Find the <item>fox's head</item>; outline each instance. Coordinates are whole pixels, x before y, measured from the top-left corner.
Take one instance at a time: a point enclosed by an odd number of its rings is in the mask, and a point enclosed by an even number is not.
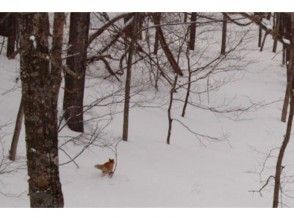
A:
[[[109,157],[109,162],[113,163],[114,161],[114,159],[110,159]]]

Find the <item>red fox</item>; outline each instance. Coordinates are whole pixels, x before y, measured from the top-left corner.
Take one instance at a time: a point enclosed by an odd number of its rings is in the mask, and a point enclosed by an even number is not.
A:
[[[102,171],[103,176],[107,174],[111,177],[113,175],[114,159],[109,159],[109,161],[103,164],[99,164],[95,165],[95,169],[96,168]]]

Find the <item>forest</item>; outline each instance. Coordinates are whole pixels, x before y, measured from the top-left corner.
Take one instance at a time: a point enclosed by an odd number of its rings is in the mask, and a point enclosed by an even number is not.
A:
[[[0,207],[62,208],[67,207],[234,207],[264,207],[273,208],[294,207],[294,156],[292,130],[294,111],[294,13],[277,12],[55,12],[0,12]]]

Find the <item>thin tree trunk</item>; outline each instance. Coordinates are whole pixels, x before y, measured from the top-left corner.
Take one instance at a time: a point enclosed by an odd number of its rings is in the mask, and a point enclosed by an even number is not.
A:
[[[279,204],[279,195],[281,182],[281,177],[283,166],[282,168],[282,163],[286,148],[290,139],[292,124],[293,120],[294,108],[294,103],[292,86],[290,84],[291,89],[289,89],[290,103],[290,110],[288,118],[286,133],[281,147],[279,153],[277,162],[276,166],[275,179],[274,193],[273,200],[273,208],[277,208]]]
[[[159,33],[156,29],[155,35],[154,50],[154,52],[152,53],[157,54],[159,46]],[[155,23],[160,23],[161,21],[161,13],[156,13],[154,17],[153,15],[153,19],[156,20]]]
[[[185,24],[187,21],[188,13],[186,12],[184,12],[184,20]]]
[[[273,26],[274,35],[273,33],[274,39],[273,48],[273,52],[276,53],[277,48],[278,36],[278,32],[280,25],[279,13],[274,13],[277,15],[275,16],[274,17],[274,28]]]
[[[286,63],[286,49],[285,45],[283,45],[282,54],[282,65],[285,65]]]
[[[262,39],[262,29],[261,25],[259,25],[259,29],[258,42],[258,47],[261,47]]]
[[[135,48],[136,35],[138,24],[139,15],[137,14],[136,14],[133,19],[133,23],[131,33],[130,32],[131,41],[129,47],[127,65],[126,79],[125,90],[125,98],[124,105],[123,131],[122,138],[124,141],[128,141],[129,120],[129,114],[130,96],[131,82],[132,64],[133,56]]]
[[[62,79],[61,75],[62,69],[60,68],[62,65],[62,51],[63,39],[65,20],[65,13],[61,12],[60,13],[56,12],[58,13],[54,13],[53,35],[51,54],[52,54],[52,60],[53,58],[55,62],[54,66],[51,62],[51,68],[52,82],[55,86],[57,88],[53,91],[55,92],[54,96],[55,100],[53,100],[54,108],[55,109],[57,109],[59,91]]]
[[[282,122],[286,122],[288,107],[288,106],[290,99],[289,87],[290,83],[290,76],[289,67],[287,67],[287,82],[285,94],[284,99],[283,107],[281,116],[281,120]]]
[[[22,96],[23,102],[24,118],[26,138],[27,160],[30,203],[31,207],[63,207],[64,203],[59,176],[58,139],[57,119],[55,105],[52,100],[56,100],[56,91],[57,87],[51,77],[49,70],[49,61],[40,57],[39,54],[49,55],[48,43],[49,31],[49,22],[48,13],[22,13],[20,21],[20,39],[21,55],[20,59],[21,63]]]
[[[11,13],[9,16],[9,33],[7,45],[7,57],[9,58],[13,58],[13,56],[15,49],[16,38],[17,30],[17,18],[16,20],[17,13]]]
[[[182,70],[181,70],[174,57],[167,43],[160,25],[160,21],[158,18],[158,13],[155,13],[153,17],[154,17],[154,23],[156,26],[156,31],[158,34],[159,41],[167,59],[169,62],[172,68],[175,73],[181,75],[179,76],[183,76]]]
[[[21,99],[17,116],[14,132],[12,141],[11,146],[9,153],[9,159],[13,161],[15,161],[16,157],[17,147],[21,130],[23,118],[23,104],[22,97]]]
[[[197,14],[196,12],[192,12],[191,17],[190,33],[189,44],[188,46],[190,50],[194,50],[195,46],[196,36],[196,26]]]
[[[172,121],[173,123],[172,114],[172,109],[173,99],[174,93],[177,91],[175,90],[176,88],[178,77],[178,75],[176,74],[173,85],[170,91],[170,96],[168,110],[168,127],[167,140],[167,144],[170,144],[170,140],[172,128]]]
[[[274,191],[273,200],[273,208],[277,208],[279,204],[279,196],[281,185],[281,176],[283,167],[282,166],[283,159],[288,143],[290,139],[292,126],[294,111],[294,103],[293,88],[292,81],[293,83],[294,67],[294,13],[291,13],[291,33],[290,54],[290,59],[289,70],[290,80],[287,82],[289,90],[290,105],[290,109],[288,119],[286,132],[282,145],[280,149],[276,166],[275,179]]]
[[[221,53],[223,56],[226,52],[226,45],[227,29],[227,17],[224,13],[223,17],[223,21],[222,34],[222,38],[221,49]]]
[[[191,71],[190,59],[189,50],[187,50],[186,57],[187,57],[188,67],[188,82],[186,94],[183,108],[182,113],[182,115],[180,116],[184,117],[185,115],[188,102],[190,93],[191,81],[192,72]]]
[[[70,24],[69,43],[70,47],[68,51],[68,57],[66,60],[68,67],[73,71],[79,74],[79,78],[74,78],[73,76],[66,74],[65,76],[65,80],[64,99],[63,104],[64,116],[67,122],[69,128],[74,131],[80,132],[84,132],[83,117],[83,108],[84,90],[85,78],[86,66],[88,38],[90,15],[89,13],[71,13],[70,18]]]

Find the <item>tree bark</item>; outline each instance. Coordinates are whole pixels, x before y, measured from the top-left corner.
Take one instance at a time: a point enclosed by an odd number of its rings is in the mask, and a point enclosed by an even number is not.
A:
[[[274,31],[273,37],[274,35],[273,50],[271,50],[275,53],[276,53],[278,40],[278,32],[280,24],[279,13],[275,13],[276,15],[274,17],[274,22],[273,33]]]
[[[286,57],[286,48],[283,44],[282,55],[282,65],[285,65],[286,61],[285,63]]]
[[[17,31],[17,17],[16,19],[17,13],[11,13],[9,16],[9,33],[7,45],[7,56],[8,58],[12,58],[15,50],[16,39]]]
[[[48,44],[49,28],[49,22],[48,13],[22,13],[20,21],[20,42],[21,52],[20,57],[23,105],[26,141],[27,160],[30,203],[31,207],[63,207],[64,203],[59,176],[58,146],[57,113],[56,106],[53,100],[57,100],[55,90],[59,89],[55,84],[49,71],[49,60],[41,58],[38,54],[46,54],[49,56]]]
[[[287,82],[285,94],[284,99],[282,112],[281,116],[281,120],[282,122],[286,122],[287,115],[289,102],[290,98],[290,92],[289,94],[290,87],[289,89],[290,79],[290,74],[288,64],[287,67]]]
[[[154,23],[156,27],[156,33],[158,33],[158,37],[159,41],[167,59],[169,62],[172,68],[175,73],[181,75],[179,76],[183,76],[182,70],[181,70],[174,57],[167,43],[160,25],[160,21],[158,18],[158,13],[155,13],[153,17]]]
[[[191,17],[190,33],[189,45],[188,46],[190,50],[194,50],[195,46],[196,30],[196,26],[197,14],[196,12],[192,12]]]
[[[274,189],[273,202],[273,208],[277,208],[279,204],[279,196],[281,185],[281,176],[283,167],[282,166],[283,158],[288,144],[290,139],[292,126],[294,111],[294,105],[293,86],[292,84],[294,72],[294,13],[291,13],[291,26],[290,53],[290,59],[289,70],[290,80],[286,83],[288,84],[287,86],[289,89],[290,109],[287,123],[287,127],[285,136],[280,149],[276,166],[275,179]]]
[[[286,133],[281,147],[279,153],[277,162],[276,166],[275,179],[274,191],[273,202],[273,208],[277,208],[279,204],[279,195],[281,183],[281,177],[283,166],[282,168],[282,163],[286,148],[290,139],[291,132],[293,119],[294,109],[294,103],[293,94],[292,85],[289,86],[291,87],[289,90],[290,106],[290,110],[288,118]],[[292,75],[294,74],[292,73],[291,73]]]
[[[188,13],[186,12],[184,12],[184,23],[188,22],[187,21],[187,19],[188,15],[187,17]]]
[[[159,33],[156,28],[155,37],[154,48],[154,52],[152,53],[157,54],[159,46]],[[153,15],[153,19],[156,20],[154,23],[160,23],[161,19],[161,13],[156,13],[154,17]]]
[[[9,159],[13,161],[15,161],[16,157],[17,147],[21,130],[23,118],[23,104],[22,97],[21,99],[17,116],[14,132],[12,141],[11,146],[9,153]]]
[[[83,119],[83,109],[84,89],[85,79],[86,65],[87,53],[88,37],[90,17],[90,13],[71,13],[70,18],[70,23],[69,44],[68,57],[66,60],[68,67],[79,75],[79,78],[74,78],[73,76],[66,74],[65,77],[65,85],[63,107],[64,112],[64,116],[67,122],[69,128],[74,131],[80,132],[84,132]]]
[[[226,52],[226,45],[227,29],[227,16],[225,15],[223,15],[223,21],[222,34],[222,38],[221,49],[221,53],[223,56]]]
[[[55,104],[54,109],[56,109],[57,111],[58,99],[59,91],[62,79],[61,74],[62,70],[61,65],[62,67],[62,53],[63,39],[65,20],[65,13],[61,12],[62,13],[54,13],[53,35],[51,54],[52,59],[54,59],[55,63],[51,63],[51,71],[52,79],[53,83],[56,87],[54,96],[55,100],[53,100],[54,106]]]
[[[190,57],[189,50],[187,50],[186,54],[188,65],[188,82],[186,94],[184,103],[182,111],[182,115],[180,116],[184,117],[186,112],[186,109],[188,104],[190,93],[191,83],[192,71],[191,73]]]
[[[129,113],[130,97],[131,81],[132,63],[135,47],[135,42],[137,38],[136,35],[138,28],[138,22],[139,16],[140,15],[136,14],[133,19],[133,25],[130,27],[132,28],[130,32],[129,31],[129,36],[131,39],[128,51],[127,68],[126,78],[125,91],[124,111],[123,118],[123,131],[122,138],[124,141],[128,141],[129,120]]]
[[[172,129],[172,124],[173,120],[172,115],[172,109],[173,99],[174,93],[177,91],[175,90],[176,88],[178,77],[178,75],[176,75],[174,81],[173,85],[170,91],[170,96],[168,110],[168,126],[167,141],[166,139],[167,144],[170,144],[171,133]]]
[[[260,48],[261,47],[262,39],[262,30],[261,25],[259,25],[259,29],[258,42],[258,47]]]

